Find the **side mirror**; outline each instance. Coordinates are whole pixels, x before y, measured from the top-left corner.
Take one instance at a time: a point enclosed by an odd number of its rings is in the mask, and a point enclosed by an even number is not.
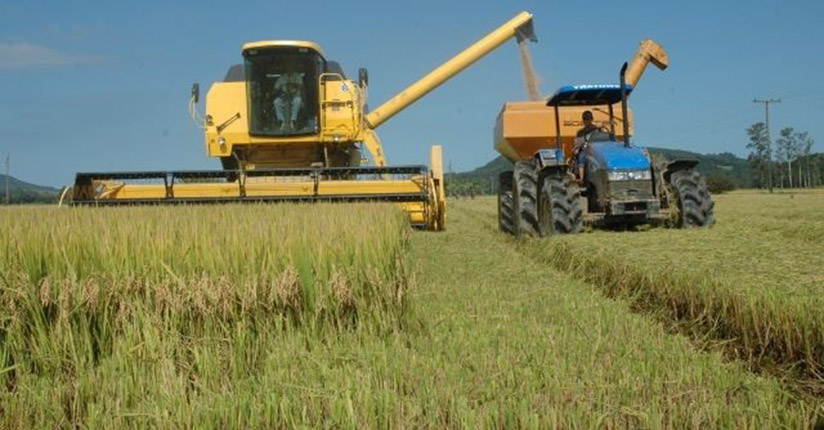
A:
[[[198,103],[200,94],[199,88],[199,84],[198,83],[194,83],[191,90],[191,99],[195,102],[193,103]]]
[[[368,86],[368,72],[366,68],[360,68],[358,73],[359,77],[359,86],[362,88]]]

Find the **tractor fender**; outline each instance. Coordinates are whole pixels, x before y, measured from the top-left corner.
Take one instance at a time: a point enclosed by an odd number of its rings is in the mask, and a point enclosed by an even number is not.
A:
[[[568,166],[564,158],[563,151],[551,149],[541,149],[535,153],[534,157],[539,171],[543,173],[566,173],[568,170]]]
[[[678,159],[665,164],[662,174],[665,183],[669,183],[671,175],[675,172],[684,170],[688,170],[693,168],[699,164],[699,160],[695,159]]]

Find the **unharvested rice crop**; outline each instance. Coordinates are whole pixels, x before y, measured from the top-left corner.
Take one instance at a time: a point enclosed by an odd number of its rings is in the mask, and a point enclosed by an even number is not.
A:
[[[409,227],[402,212],[388,205],[282,205],[266,206],[101,208],[4,208],[0,225],[0,356],[0,418],[0,427],[50,427],[62,420],[89,424],[105,395],[117,400],[119,409],[145,411],[143,393],[187,397],[209,389],[199,381],[217,381],[222,374],[239,376],[261,372],[263,346],[294,332],[307,334],[365,326],[367,331],[393,330],[403,322],[409,280],[404,258],[408,244]]]
[[[409,236],[403,215],[390,206],[356,206],[344,209],[335,205],[289,206],[224,207],[68,209],[45,208],[6,210],[0,229],[0,271],[5,288],[1,299],[12,320],[17,320],[15,312],[28,312],[33,305],[55,321],[71,319],[74,314],[110,314],[124,320],[135,311],[131,307],[136,303],[169,318],[187,317],[228,319],[261,312],[269,317],[290,314],[307,322],[350,313],[395,312],[402,307],[406,284],[402,258]]]

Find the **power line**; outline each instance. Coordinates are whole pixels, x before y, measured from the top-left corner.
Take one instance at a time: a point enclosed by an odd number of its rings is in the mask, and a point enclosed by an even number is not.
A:
[[[772,161],[770,125],[769,107],[771,103],[780,103],[782,99],[754,99],[752,103],[763,103],[765,106],[766,130],[767,138],[767,159],[768,173],[767,177],[768,189],[771,194],[773,192],[772,179]]]

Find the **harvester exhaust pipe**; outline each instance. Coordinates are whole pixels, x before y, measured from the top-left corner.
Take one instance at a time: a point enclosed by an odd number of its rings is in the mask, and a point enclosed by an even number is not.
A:
[[[622,120],[624,139],[624,147],[630,147],[629,132],[629,125],[627,120],[627,105],[626,82],[626,74],[628,65],[625,61],[620,71],[620,90],[621,94],[622,116]]]
[[[626,82],[634,87],[636,87],[647,66],[650,62],[661,70],[665,70],[669,64],[668,56],[663,47],[652,39],[643,39],[630,65],[626,74]]]
[[[532,23],[532,15],[527,12],[522,12],[515,17],[428,74],[399,93],[391,99],[372,111],[364,118],[370,129],[375,129],[390,118],[469,66],[513,37],[522,37],[532,40],[536,40]]]

